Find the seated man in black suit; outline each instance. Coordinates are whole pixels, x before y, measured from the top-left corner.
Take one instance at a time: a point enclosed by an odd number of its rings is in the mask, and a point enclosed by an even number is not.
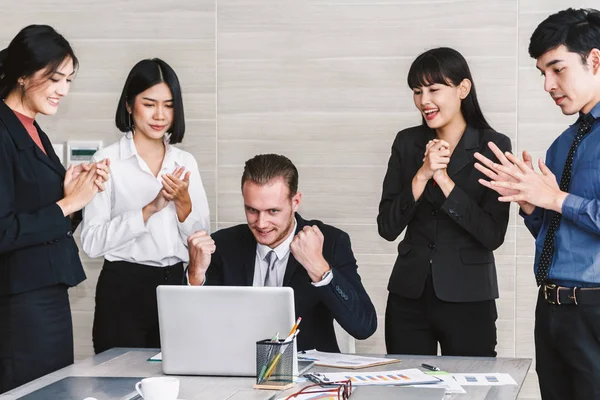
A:
[[[316,349],[331,352],[339,352],[333,325],[333,318],[350,334],[357,339],[366,339],[375,332],[377,325],[376,311],[361,282],[349,237],[345,232],[316,220],[306,221],[297,212],[302,196],[298,190],[298,171],[289,159],[280,155],[266,154],[256,156],[246,162],[242,178],[242,187],[247,223],[215,232],[211,237],[204,231],[199,231],[188,238],[190,257],[188,276],[190,285],[267,286],[288,286],[294,289],[296,315],[302,317],[301,333],[298,337],[298,350]]]

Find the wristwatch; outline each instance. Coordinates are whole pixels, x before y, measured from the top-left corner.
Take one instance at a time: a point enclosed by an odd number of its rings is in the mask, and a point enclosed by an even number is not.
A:
[[[330,269],[324,273],[321,278],[321,281],[323,281],[328,278],[331,273],[332,273],[332,269]]]

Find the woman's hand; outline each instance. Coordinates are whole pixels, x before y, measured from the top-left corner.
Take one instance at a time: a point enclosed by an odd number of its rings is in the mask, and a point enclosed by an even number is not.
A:
[[[145,206],[144,206],[142,210],[144,223],[146,223],[151,216],[165,208],[169,204],[169,200],[165,197],[165,193],[164,189],[161,189],[153,200]]]
[[[94,181],[100,192],[104,190],[104,184],[109,178],[109,173],[110,161],[108,158],[96,163],[84,163],[76,165],[71,165],[67,170],[63,184],[65,197],[69,195],[72,192],[74,183],[82,173],[90,171],[91,169],[95,167],[97,177]]]
[[[189,180],[191,172],[186,172],[183,179],[179,179],[185,170],[185,167],[179,167],[171,174],[166,174],[162,176],[163,192],[165,192],[165,198],[175,203],[177,213],[179,221],[183,223],[192,210],[192,205],[188,190],[189,186]]]
[[[80,210],[88,204],[98,192],[98,183],[100,179],[97,177],[95,164],[87,170],[80,171],[75,179],[73,176],[75,170],[75,166],[70,166],[65,175],[64,186],[65,197],[57,203],[61,208],[65,216],[69,215]]]
[[[450,159],[450,153],[449,144],[442,140],[434,139],[427,144],[422,166],[417,173],[421,179],[427,181],[433,178],[434,174],[437,170],[446,169]]]
[[[96,173],[97,177],[96,184],[98,187],[99,192],[104,191],[104,183],[109,180],[110,166],[110,159],[106,158],[96,163]]]
[[[163,187],[152,201],[142,209],[145,223],[154,214],[162,210],[168,205],[171,200],[175,205],[179,221],[183,223],[192,210],[191,200],[188,192],[190,172],[187,172],[183,180],[179,180],[186,167],[177,167],[172,174],[166,174],[162,176],[162,180]]]

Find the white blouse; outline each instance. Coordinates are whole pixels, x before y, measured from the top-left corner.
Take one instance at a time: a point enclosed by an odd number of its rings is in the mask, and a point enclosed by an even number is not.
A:
[[[124,261],[158,267],[166,266],[189,261],[187,237],[199,229],[209,231],[210,227],[209,209],[206,195],[195,158],[189,153],[167,144],[165,156],[159,174],[155,177],[144,160],[138,155],[132,136],[129,132],[118,142],[96,152],[93,158],[95,162],[106,158],[110,159],[110,178],[105,184],[105,190],[97,194],[94,198],[83,210],[82,247],[86,254],[93,258],[102,256],[109,261]],[[172,172],[179,166],[185,166],[185,172],[191,171],[188,189],[192,204],[192,211],[184,222],[179,222],[174,202],[170,202],[165,208],[151,216],[144,225],[142,208],[152,201],[162,188],[161,175]]]

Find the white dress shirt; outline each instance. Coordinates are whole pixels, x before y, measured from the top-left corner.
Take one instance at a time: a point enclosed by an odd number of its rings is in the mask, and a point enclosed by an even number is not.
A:
[[[95,162],[106,158],[110,159],[110,178],[105,184],[105,190],[97,194],[85,208],[83,214],[82,247],[86,254],[93,258],[103,256],[110,261],[124,261],[158,267],[166,266],[189,261],[187,245],[187,237],[197,230],[209,231],[210,225],[209,209],[206,195],[195,158],[187,152],[167,144],[162,166],[157,177],[153,175],[145,161],[138,155],[131,133],[128,133],[118,142],[98,151],[93,158]],[[162,189],[161,175],[172,172],[179,166],[185,167],[185,172],[191,171],[188,189],[193,209],[184,222],[179,222],[174,202],[170,202],[165,208],[151,216],[145,224],[143,220],[142,208],[152,201]]]
[[[257,243],[256,251],[254,277],[253,278],[253,286],[258,287],[264,286],[265,279],[269,263],[268,264],[267,256],[270,251],[273,250],[277,256],[277,260],[275,263],[273,273],[276,273],[276,278],[277,286],[281,287],[283,284],[284,277],[291,251],[290,247],[295,235],[297,227],[297,221],[295,220],[294,227],[289,236],[283,242],[273,249],[268,246]],[[330,273],[326,279],[312,284],[315,286],[324,286],[331,282],[333,278],[333,273]]]

